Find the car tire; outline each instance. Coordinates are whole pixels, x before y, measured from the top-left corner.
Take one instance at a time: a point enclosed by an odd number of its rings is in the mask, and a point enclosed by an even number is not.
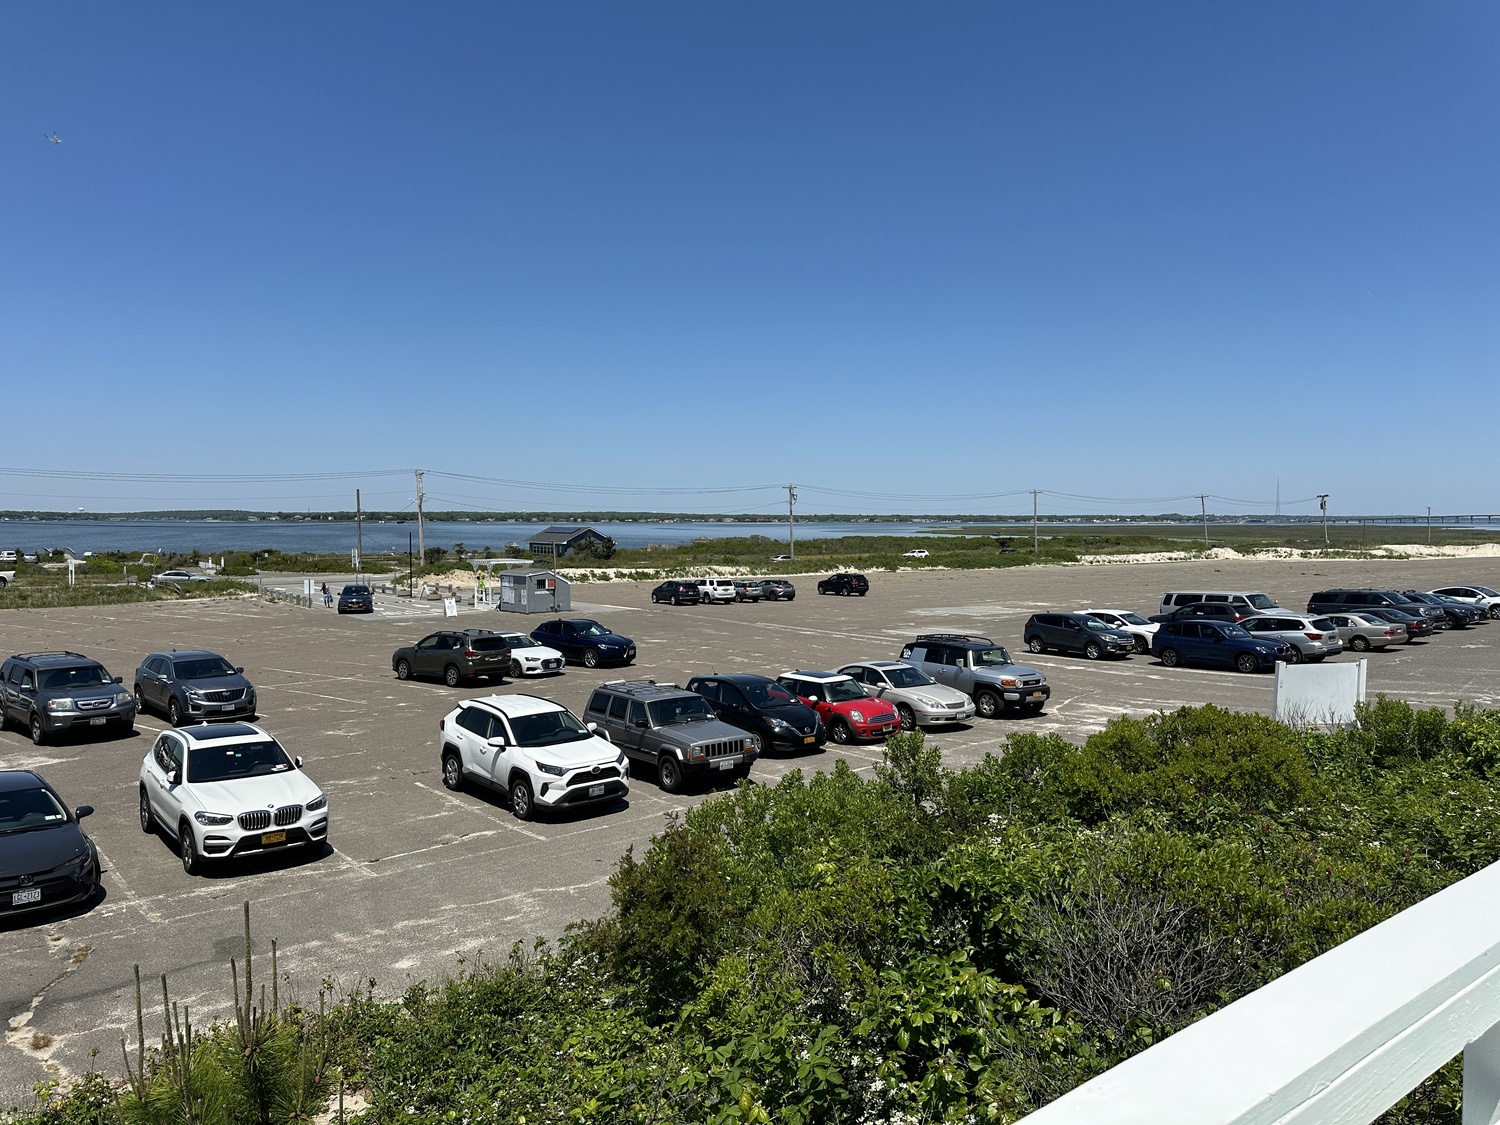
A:
[[[901,730],[905,732],[910,732],[915,730],[917,725],[916,722],[914,712],[910,706],[906,704],[898,704],[897,710],[900,721]]]
[[[680,607],[681,603],[680,597],[674,595],[671,600],[670,604],[676,607]]]
[[[831,740],[841,745],[845,745],[853,742],[853,731],[849,724],[843,719],[836,719],[829,725],[829,732]]]
[[[1293,644],[1290,656],[1286,662],[1290,664],[1297,665],[1304,663],[1305,659],[1301,649]]]
[[[1352,651],[1361,652],[1366,652],[1370,650],[1370,643],[1368,639],[1360,635],[1356,635],[1349,641],[1349,646]]]
[[[520,660],[512,659],[509,666],[508,672],[510,677],[515,680],[520,680],[523,676],[523,670]]]
[[[524,821],[532,820],[535,815],[534,799],[529,781],[523,776],[518,775],[510,781],[509,791],[512,813],[518,819]]]
[[[150,809],[149,798],[145,786],[140,786],[139,791],[139,815],[140,827],[143,833],[152,834],[154,830],[154,818]]]
[[[1500,619],[1500,603],[1490,606],[1488,610],[1488,616],[1492,619]]]
[[[598,667],[599,663],[599,651],[595,648],[591,647],[584,650],[582,657],[582,662],[585,667],[592,669]]]
[[[174,695],[169,701],[167,711],[167,716],[169,723],[172,727],[179,727],[182,723],[182,714],[181,707]]]
[[[1141,655],[1149,654],[1150,648],[1149,640],[1145,637],[1140,635],[1135,635],[1133,639],[1133,644],[1135,653]]]
[[[1039,636],[1033,636],[1026,641],[1029,651],[1035,654],[1044,654],[1046,651],[1046,645]]]
[[[1171,647],[1166,647],[1161,650],[1159,657],[1161,663],[1165,666],[1170,668],[1174,668],[1179,666],[1181,662],[1181,657],[1179,651]]]
[[[34,745],[41,746],[46,742],[46,733],[39,714],[33,713],[30,719],[29,728],[30,736]]]
[[[660,787],[664,792],[675,794],[682,791],[684,780],[684,776],[681,764],[673,755],[664,751],[659,757],[657,762],[659,783]]]
[[[396,678],[401,681],[405,681],[411,679],[411,664],[404,659],[397,662],[394,670]]]
[[[178,835],[178,850],[185,874],[191,876],[201,874],[202,860],[197,851],[196,845],[190,828],[185,822],[180,825]]]
[[[987,719],[995,719],[1002,711],[1002,701],[997,694],[989,690],[980,690],[975,693],[974,698],[977,715]]]
[[[1234,666],[1236,670],[1242,673],[1255,673],[1259,668],[1259,661],[1255,654],[1250,652],[1241,652],[1235,657]]]
[[[459,755],[451,750],[444,750],[441,761],[442,769],[442,781],[446,789],[456,791],[461,790],[463,785],[463,775],[461,761]]]
[[[453,665],[447,665],[444,670],[443,679],[445,684],[450,687],[456,687],[460,684],[462,677],[458,667]]]
[[[146,701],[140,685],[138,683],[134,688],[133,693],[136,709],[138,714],[145,714],[147,711]]]
[[[1097,660],[1102,657],[1103,651],[1100,645],[1096,642],[1091,642],[1087,643],[1083,651],[1083,655],[1090,660]]]

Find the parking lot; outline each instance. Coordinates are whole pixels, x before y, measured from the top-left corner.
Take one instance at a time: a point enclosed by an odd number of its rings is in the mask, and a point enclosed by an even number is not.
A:
[[[439,607],[385,602],[374,616],[354,617],[251,600],[6,612],[0,619],[3,653],[67,649],[99,658],[128,684],[142,655],[161,648],[209,648],[244,666],[261,694],[260,718],[330,796],[331,848],[325,853],[236,863],[197,879],[186,876],[166,839],[141,833],[136,817],[136,771],[162,719],[145,714],[132,738],[35,746],[15,730],[0,734],[0,768],[35,768],[73,805],[92,803],[98,812],[83,824],[105,858],[104,901],[71,916],[31,918],[0,930],[0,1012],[9,1023],[0,1061],[0,1107],[25,1101],[34,1082],[87,1069],[91,1047],[108,1073],[119,1069],[119,1039],[134,1022],[131,965],[150,982],[164,971],[197,1022],[228,1011],[229,959],[240,948],[240,902],[251,899],[259,947],[277,938],[280,966],[303,996],[331,977],[347,988],[372,979],[388,994],[454,970],[459,958],[498,953],[607,908],[609,872],[628,846],[642,847],[670,814],[712,795],[699,789],[671,797],[637,766],[628,804],[522,824],[495,795],[447,792],[438,777],[437,722],[459,698],[491,691],[394,680],[389,653],[444,624]],[[1302,609],[1311,590],[1335,585],[1431,588],[1464,580],[1500,586],[1500,559],[1398,562],[1219,562],[874,574],[867,598],[817,597],[813,578],[798,578],[795,602],[675,607],[650,605],[648,582],[573,587],[574,616],[592,616],[636,640],[640,659],[628,671],[571,667],[564,676],[496,688],[547,695],[580,712],[592,685],[624,676],[681,682],[695,673],[833,668],[857,659],[892,659],[917,632],[978,632],[1010,647],[1018,661],[1043,669],[1054,690],[1048,709],[1037,718],[982,721],[934,736],[950,766],[976,762],[1016,730],[1054,731],[1079,741],[1114,717],[1209,702],[1245,711],[1270,709],[1271,676],[1163,667],[1145,655],[1112,662],[1025,654],[1020,626],[1034,610],[1119,607],[1152,614],[1165,588],[1261,589],[1289,608]],[[1370,689],[1423,705],[1500,705],[1500,621],[1368,656]],[[838,755],[867,773],[880,758],[878,744],[758,761],[751,780],[772,784],[792,769],[826,769]],[[529,630],[536,619],[470,610],[458,625]]]

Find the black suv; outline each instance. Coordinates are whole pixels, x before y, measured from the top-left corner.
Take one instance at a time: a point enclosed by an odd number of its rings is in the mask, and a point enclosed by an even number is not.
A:
[[[112,728],[122,735],[133,730],[137,710],[131,694],[121,686],[121,677],[111,677],[103,665],[83,655],[71,652],[17,654],[0,665],[0,728],[14,721],[28,729],[34,743],[41,746],[53,734],[77,728]]]
[[[651,599],[653,604],[668,602],[673,605],[692,604],[700,604],[702,599],[701,589],[695,582],[680,580],[667,580],[652,590]]]
[[[374,613],[373,595],[369,586],[362,584],[345,584],[342,589],[337,602],[337,610],[338,614],[349,613]]]
[[[856,573],[840,572],[817,582],[817,594],[857,595],[864,596],[869,592],[869,580],[862,574]]]
[[[1436,628],[1445,626],[1447,618],[1443,610],[1436,606],[1421,604],[1396,590],[1364,589],[1334,589],[1315,592],[1309,599],[1307,612],[1316,614],[1360,612],[1364,609],[1386,607],[1398,609],[1411,615],[1429,619]]]
[[[672,794],[680,791],[689,777],[719,776],[745,778],[760,750],[757,738],[718,719],[706,698],[674,684],[659,684],[649,681],[612,681],[595,690],[588,701],[586,717],[631,759],[649,764],[657,770],[661,789]]]
[[[1487,616],[1485,611],[1479,607],[1440,595],[1411,590],[1401,592],[1414,602],[1435,607],[1443,611],[1447,623],[1438,627],[1464,628],[1481,623]]]
[[[440,678],[449,686],[458,686],[462,681],[482,677],[500,679],[510,670],[510,645],[502,634],[485,630],[448,630],[431,634],[413,645],[399,648],[392,655],[392,667],[398,680],[406,680],[416,676]]]
[[[771,678],[751,674],[694,676],[686,687],[707,699],[716,715],[726,723],[759,736],[762,747],[768,750],[774,747],[809,749],[822,747],[826,739],[826,731],[818,714]]]
[[[210,718],[253,719],[257,705],[255,689],[243,674],[243,668],[231,665],[224,657],[208,651],[173,651],[147,655],[135,673],[133,689],[135,706],[139,714],[153,709],[165,715],[174,727],[188,721],[203,721]]]
[[[1089,659],[1096,660],[1106,655],[1125,657],[1136,651],[1134,635],[1113,628],[1102,621],[1085,613],[1067,612],[1034,614],[1024,625],[1023,638],[1031,652],[1041,654],[1051,648],[1066,652],[1080,652]]]

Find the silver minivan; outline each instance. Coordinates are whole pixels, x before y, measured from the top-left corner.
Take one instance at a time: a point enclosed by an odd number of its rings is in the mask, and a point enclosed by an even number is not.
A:
[[[1177,590],[1163,594],[1158,614],[1167,614],[1180,607],[1200,602],[1231,603],[1247,614],[1281,610],[1279,604],[1266,594],[1251,591],[1201,590]]]
[[[1241,621],[1239,625],[1256,638],[1290,644],[1294,652],[1291,663],[1317,662],[1342,652],[1344,647],[1337,627],[1333,621],[1321,616],[1283,612],[1273,614],[1264,614]]]

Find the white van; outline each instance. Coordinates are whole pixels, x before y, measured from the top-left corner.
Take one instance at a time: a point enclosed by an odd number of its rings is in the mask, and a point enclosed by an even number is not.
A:
[[[1158,613],[1166,614],[1181,606],[1201,602],[1231,603],[1254,612],[1274,611],[1281,608],[1276,601],[1264,593],[1245,591],[1198,591],[1175,591],[1164,593]]]
[[[734,602],[738,597],[732,579],[713,577],[692,580],[700,589],[703,603],[715,602],[722,603]]]

